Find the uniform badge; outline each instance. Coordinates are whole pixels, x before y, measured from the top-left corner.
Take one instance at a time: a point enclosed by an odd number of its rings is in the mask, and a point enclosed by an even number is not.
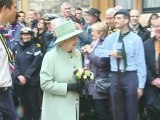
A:
[[[36,44],[38,48],[41,48],[41,45],[37,43],[38,44]]]

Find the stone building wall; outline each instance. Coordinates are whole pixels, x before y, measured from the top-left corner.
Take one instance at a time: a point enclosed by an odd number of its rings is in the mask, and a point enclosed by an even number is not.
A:
[[[44,13],[55,13],[59,14],[60,10],[60,5],[64,2],[71,2],[71,3],[73,7],[73,8],[78,6],[82,8],[84,9],[82,10],[88,9],[89,7],[89,0],[29,0],[29,9],[33,9],[35,10],[42,11]]]

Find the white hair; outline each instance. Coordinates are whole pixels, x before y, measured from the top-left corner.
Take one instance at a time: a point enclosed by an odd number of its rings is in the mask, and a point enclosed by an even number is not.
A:
[[[114,15],[116,13],[116,9],[114,8],[110,8],[106,10],[105,13],[107,15]]]
[[[71,6],[71,3],[69,2],[63,2],[61,6],[61,11],[64,7],[65,6]]]
[[[60,18],[56,18],[52,20],[51,19],[50,24],[54,24],[56,26],[61,23],[65,21],[66,21],[66,19]]]

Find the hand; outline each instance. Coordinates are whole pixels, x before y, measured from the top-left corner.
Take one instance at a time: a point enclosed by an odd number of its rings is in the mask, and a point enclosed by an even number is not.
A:
[[[138,88],[137,90],[138,98],[139,99],[142,97],[143,93],[143,89],[142,88]]]
[[[36,38],[38,34],[38,29],[36,28],[33,29],[34,35]]]
[[[67,86],[67,90],[69,91],[73,91],[79,93],[81,93],[84,87],[84,84],[83,84],[79,82],[75,83],[68,83]]]
[[[109,55],[110,55],[117,58],[121,58],[123,57],[117,54],[119,53],[115,50],[116,51],[110,51]]]
[[[27,82],[25,77],[21,75],[19,76],[18,77],[19,80],[21,85],[25,85],[26,83]]]
[[[31,17],[28,17],[28,21],[27,19],[28,24],[31,24],[33,20]]]
[[[158,78],[154,79],[151,83],[153,85],[159,88],[160,88],[160,78]]]
[[[74,23],[77,30],[82,30],[82,26],[78,23]]]
[[[90,45],[86,45],[82,47],[81,50],[82,51],[89,53],[91,53],[93,50]]]

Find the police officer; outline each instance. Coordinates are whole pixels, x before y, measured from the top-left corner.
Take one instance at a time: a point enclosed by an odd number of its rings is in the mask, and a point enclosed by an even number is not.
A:
[[[41,51],[40,48],[37,47],[33,40],[33,32],[30,27],[25,27],[21,29],[21,40],[17,46],[17,48],[15,51],[15,71],[16,83],[18,86],[19,94],[22,105],[24,111],[23,118],[25,120],[39,120],[40,109],[39,106],[39,86],[40,82],[39,75],[41,65],[42,57]]]

